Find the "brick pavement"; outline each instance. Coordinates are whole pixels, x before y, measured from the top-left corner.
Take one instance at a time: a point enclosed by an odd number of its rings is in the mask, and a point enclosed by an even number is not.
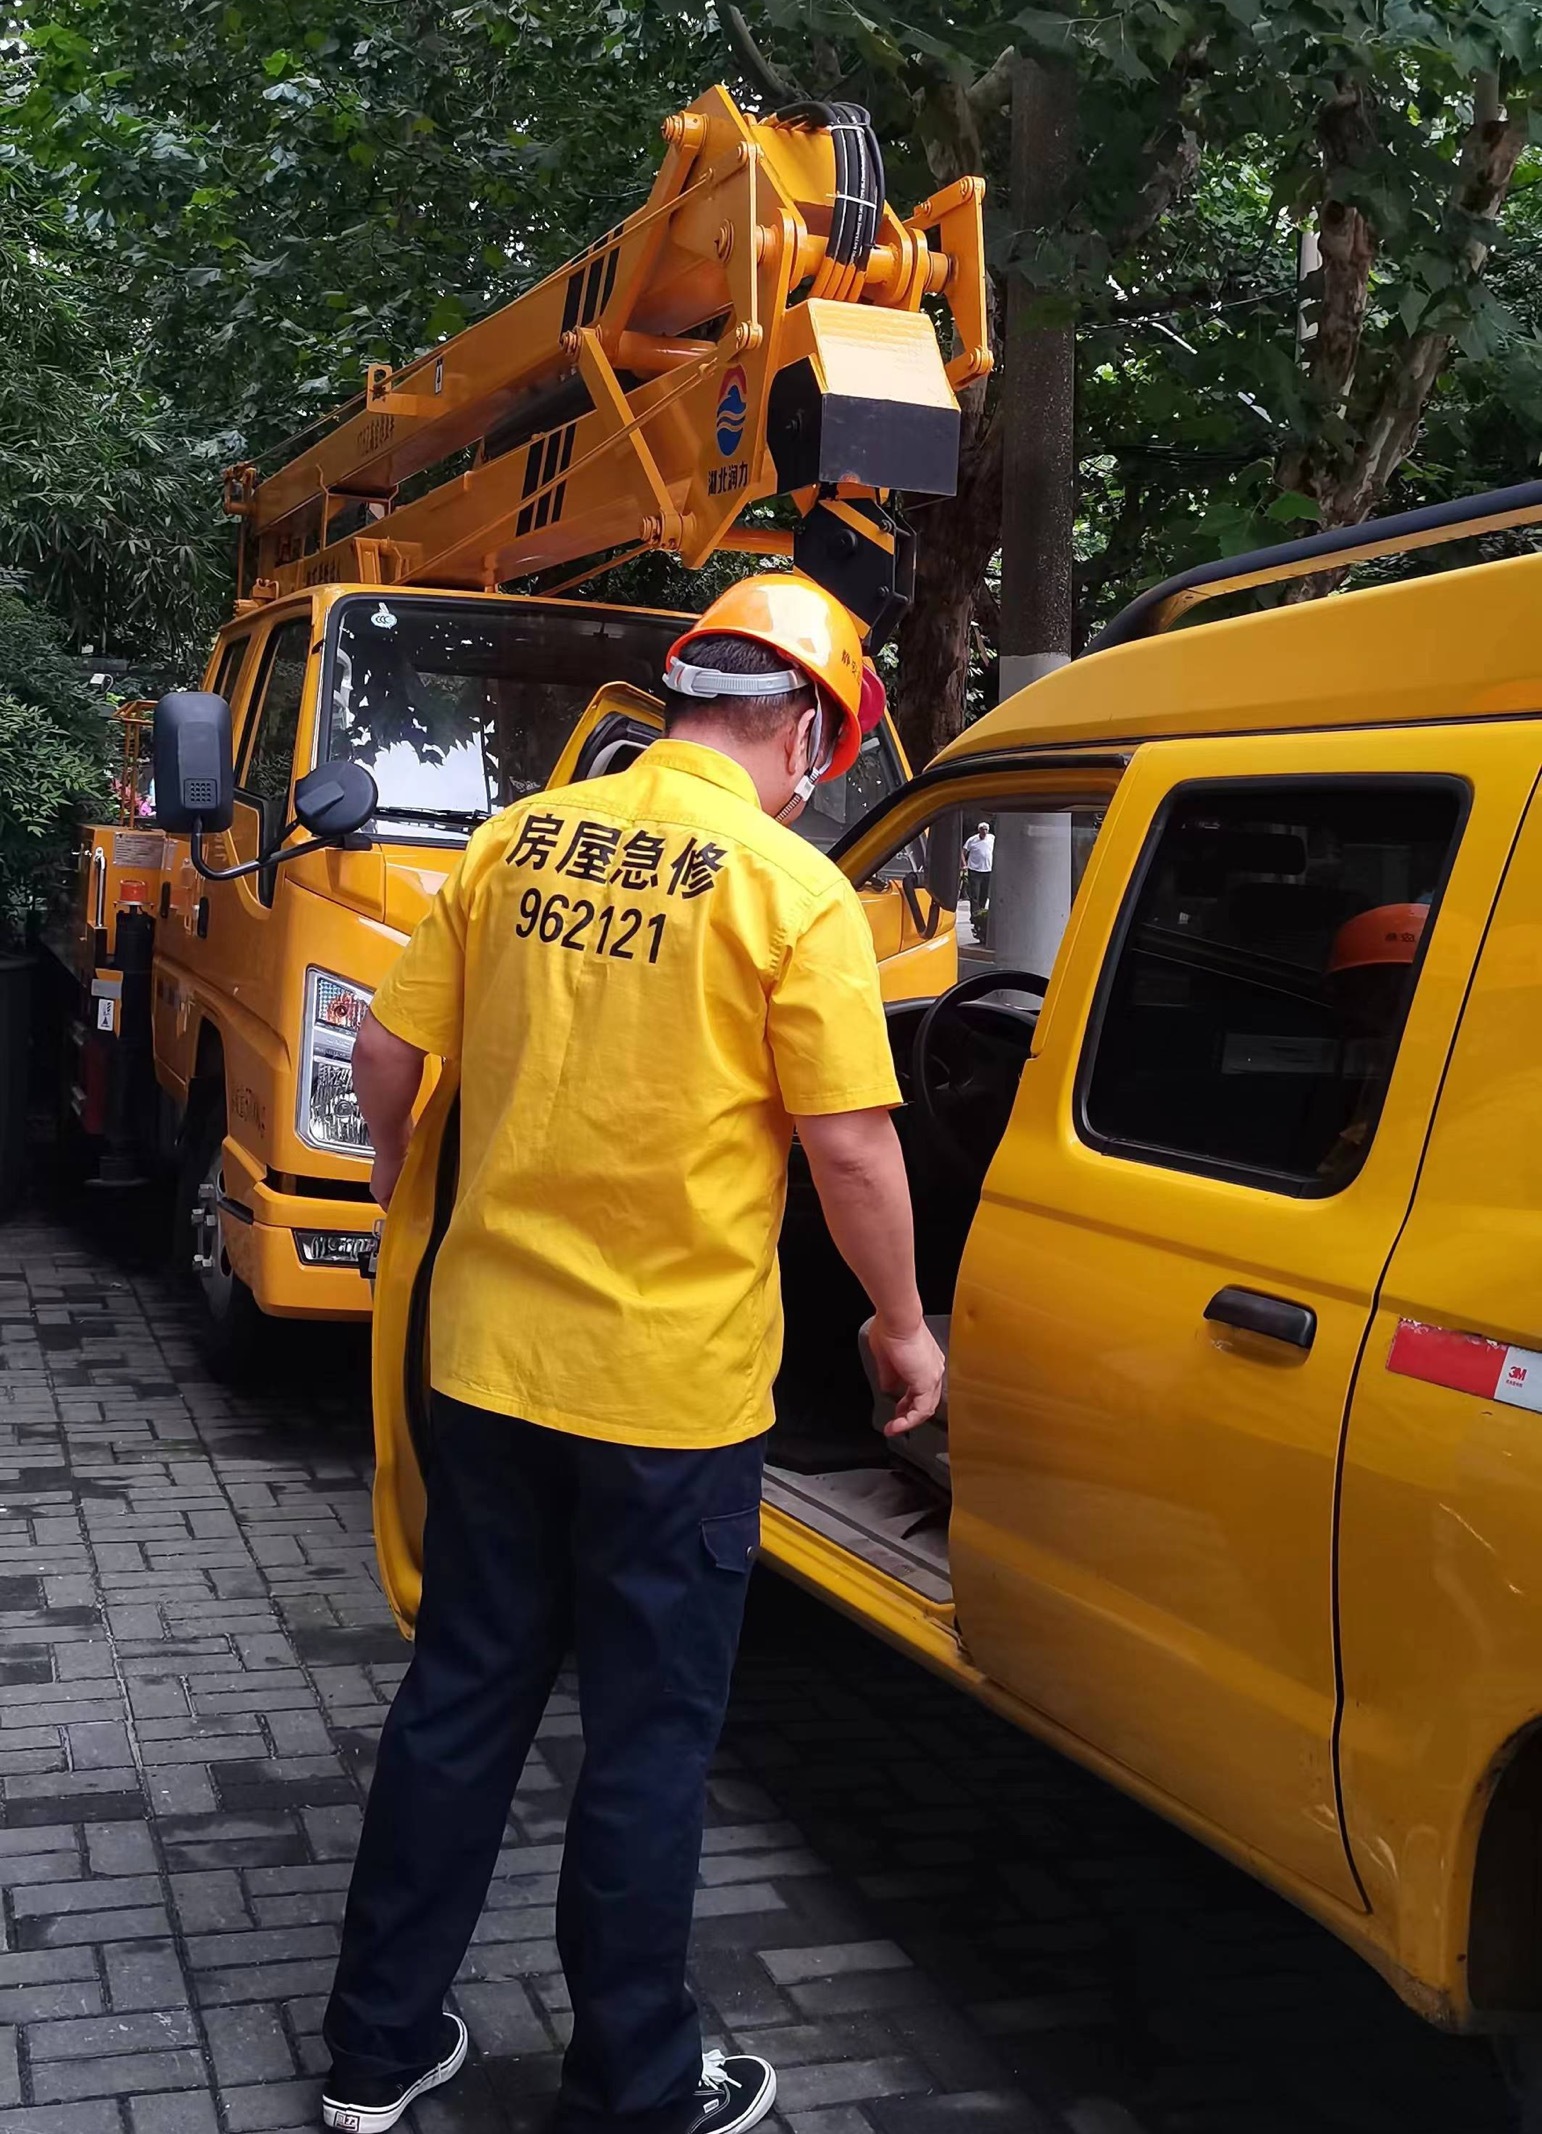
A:
[[[278,2134],[314,2124],[319,2022],[373,1740],[405,1658],[372,1578],[362,1349],[332,1330],[281,1337],[273,1380],[259,1394],[227,1395],[196,1368],[183,1302],[150,1258],[150,1227],[95,1203],[82,1219],[0,1227],[0,2134]],[[1217,1859],[765,1575],[757,1578],[702,1867],[695,1970],[711,2041],[766,2050],[780,2068],[783,2134],[1489,2134],[1512,2123],[1482,2047],[1433,2036],[1332,1939]],[[465,2077],[416,2111],[421,2134],[535,2134],[554,2088],[566,2010],[551,1929],[563,1805],[582,1747],[569,1683],[548,1712],[457,1996],[476,2048]]]

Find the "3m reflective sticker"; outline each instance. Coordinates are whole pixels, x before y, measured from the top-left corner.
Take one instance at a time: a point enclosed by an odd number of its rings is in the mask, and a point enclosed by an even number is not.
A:
[[[1513,1347],[1507,1349],[1495,1397],[1506,1404],[1519,1406],[1535,1412],[1542,1412],[1542,1353]]]
[[[1400,1321],[1388,1353],[1387,1368],[1391,1372],[1542,1413],[1542,1353],[1493,1340],[1409,1320]]]

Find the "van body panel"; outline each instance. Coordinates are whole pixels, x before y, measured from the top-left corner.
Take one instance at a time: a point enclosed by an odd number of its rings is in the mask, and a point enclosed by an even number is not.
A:
[[[1385,1277],[1351,1408],[1343,1481],[1340,1572],[1345,1702],[1341,1749],[1349,1838],[1371,1901],[1390,1921],[1401,1962],[1461,1995],[1466,1984],[1472,1861],[1489,1789],[1509,1750],[1542,1714],[1542,1589],[1536,1576],[1542,1516],[1542,1422],[1533,1393],[1501,1384],[1542,1347],[1542,1068],[1542,810],[1533,794],[1484,940],[1429,1137],[1417,1194]],[[1542,721],[1510,729],[1515,794],[1531,791],[1542,765]],[[1473,1338],[1467,1351],[1437,1341],[1393,1352],[1404,1325]]]
[[[1541,553],[1364,589],[1348,597],[1295,603],[1168,632],[1071,661],[1029,685],[968,728],[935,759],[950,765],[976,753],[1023,746],[1124,745],[1147,739],[1414,724],[1527,715],[1542,708],[1542,658],[1529,620],[1542,600]]]

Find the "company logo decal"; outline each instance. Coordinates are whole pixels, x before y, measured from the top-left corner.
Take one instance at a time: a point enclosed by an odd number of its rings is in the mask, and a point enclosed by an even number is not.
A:
[[[718,449],[724,458],[733,456],[738,450],[742,441],[748,412],[747,379],[743,367],[735,364],[725,374],[719,391],[715,425]]]

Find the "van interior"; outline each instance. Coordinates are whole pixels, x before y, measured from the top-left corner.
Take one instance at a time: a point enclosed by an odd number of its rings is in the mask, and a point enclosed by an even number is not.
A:
[[[894,1116],[915,1210],[918,1285],[929,1325],[945,1352],[961,1257],[991,1159],[1006,1127],[1033,1037],[1055,948],[1098,823],[1090,811],[991,813],[987,827],[995,842],[990,882],[1017,904],[999,948],[990,940],[991,914],[978,882],[970,895],[963,847],[984,826],[950,808],[889,857],[876,873],[923,890],[954,915],[960,980],[939,999],[893,1003],[886,1012],[902,1107]],[[934,1421],[895,1439],[882,1435],[894,1402],[881,1392],[864,1331],[871,1306],[829,1237],[806,1158],[794,1142],[780,1254],[787,1335],[768,1452],[765,1500],[936,1604],[952,1599],[947,1545],[951,1489],[946,1400]],[[1037,852],[1012,832],[1032,825],[1058,832]],[[1022,908],[1037,893],[1041,910]]]
[[[1289,1195],[1331,1195],[1352,1182],[1372,1139],[1463,812],[1462,796],[1448,781],[1344,782],[1332,787],[1187,789],[1156,823],[1118,930],[1081,1102],[1083,1138],[1117,1157],[1194,1171]],[[959,860],[976,812],[942,811],[878,870],[919,885],[955,912],[960,981],[937,1000],[891,1005],[888,1025],[904,1106],[895,1116],[915,1209],[919,1286],[926,1315],[945,1350],[961,1259],[992,1157],[1011,1115],[1055,953],[1103,818],[1095,809],[1003,804],[988,811],[994,861],[984,897]],[[781,1253],[786,1339],[768,1458],[767,1501],[936,1604],[951,1600],[947,1535],[951,1493],[947,1414],[898,1439],[881,1435],[893,1404],[878,1393],[861,1333],[870,1307],[828,1235],[805,1158],[794,1145]]]

